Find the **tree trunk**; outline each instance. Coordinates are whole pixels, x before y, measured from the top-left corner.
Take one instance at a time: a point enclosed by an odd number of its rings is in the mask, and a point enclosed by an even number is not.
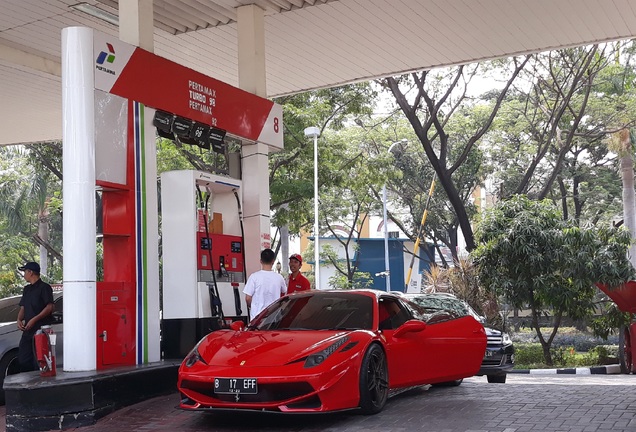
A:
[[[539,311],[535,305],[534,300],[534,293],[530,293],[531,300],[530,305],[532,321],[532,327],[534,328],[543,351],[544,358],[546,365],[551,366],[553,365],[553,361],[551,356],[550,349],[551,344],[554,334],[554,332],[552,336],[548,341],[546,341],[541,331],[539,319]]]
[[[44,243],[48,243],[49,237],[48,214],[44,213],[39,215],[38,222],[38,236]],[[47,275],[48,269],[48,253],[47,248],[43,245],[39,245],[39,262],[41,270],[41,275]]]
[[[631,264],[636,267],[636,244],[634,240],[636,237],[636,195],[634,189],[634,166],[632,154],[632,148],[630,138],[630,134],[628,129],[624,129],[617,133],[619,134],[621,153],[621,173],[623,190],[622,194],[623,202],[623,217],[626,228],[630,231],[632,239],[632,243],[629,249],[630,259]]]

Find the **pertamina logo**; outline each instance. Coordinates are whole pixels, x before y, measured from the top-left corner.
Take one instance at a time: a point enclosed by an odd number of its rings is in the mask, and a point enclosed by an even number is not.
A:
[[[96,69],[114,75],[117,73],[113,70],[103,65],[106,63],[111,64],[115,61],[115,52],[114,48],[111,43],[106,43],[109,52],[101,51],[97,57],[96,62]]]

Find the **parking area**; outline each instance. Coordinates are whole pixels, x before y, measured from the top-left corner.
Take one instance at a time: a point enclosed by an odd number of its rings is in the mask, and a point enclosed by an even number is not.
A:
[[[95,425],[70,430],[81,432],[161,431],[210,432],[255,432],[259,431],[302,432],[409,432],[416,431],[439,432],[515,432],[534,431],[557,432],[590,432],[597,431],[636,432],[636,375],[522,375],[509,375],[507,384],[487,384],[485,377],[470,378],[458,387],[416,389],[391,398],[384,411],[375,416],[362,416],[354,412],[320,415],[288,415],[236,412],[208,414],[187,412],[177,409],[178,394],[155,398],[120,410],[99,420]],[[4,405],[0,409],[0,430],[5,431]]]
[[[382,413],[372,416],[362,416],[353,412],[323,415],[287,415],[235,412],[210,414],[186,412],[177,409],[178,398],[177,394],[152,399],[120,410],[101,419],[95,425],[72,430],[81,432],[160,431],[187,431],[192,432],[215,431],[282,431],[305,432],[322,431],[341,432],[410,431],[445,432],[486,432],[560,431],[567,432],[612,431],[636,431],[636,375],[520,375],[509,375],[507,384],[488,384],[484,376],[467,379],[460,387],[415,389],[392,398]]]

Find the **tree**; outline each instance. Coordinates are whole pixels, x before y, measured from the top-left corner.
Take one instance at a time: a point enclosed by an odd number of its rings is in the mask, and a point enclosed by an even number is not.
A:
[[[617,65],[614,60],[624,46],[625,42],[612,45],[580,47],[537,54],[521,74],[503,104],[493,127],[485,138],[484,150],[493,167],[492,184],[496,185],[499,198],[504,199],[514,194],[524,194],[537,199],[550,198],[561,207],[564,218],[572,218],[581,222],[610,221],[620,209],[616,151],[612,152],[605,144],[607,137],[635,121],[630,114],[636,107],[630,87],[629,58]]]
[[[509,77],[502,90],[491,98],[479,121],[468,125],[462,134],[451,135],[448,126],[449,120],[456,114],[462,115],[462,108],[468,100],[467,93],[468,84],[480,68],[479,64],[466,67],[462,66],[448,70],[438,71],[426,71],[399,78],[389,77],[381,81],[381,85],[391,91],[397,104],[405,115],[422,145],[425,153],[439,180],[455,213],[465,239],[467,250],[472,250],[475,246],[473,232],[465,204],[454,180],[453,175],[464,162],[490,127],[499,109],[508,90],[530,58],[526,57],[522,59],[513,58],[510,62],[510,70]],[[408,87],[415,93],[412,97],[406,89]]]
[[[320,167],[323,178],[328,178],[329,182],[320,189],[320,216],[322,232],[329,234],[338,244],[344,259],[332,248],[325,247],[320,257],[327,260],[336,270],[338,276],[332,281],[348,288],[359,288],[368,286],[371,280],[369,275],[361,275],[358,268],[360,256],[359,243],[363,227],[370,214],[377,214],[381,212],[382,204],[373,194],[373,190],[379,190],[385,180],[383,167],[386,159],[375,158],[371,156],[372,143],[366,142],[367,132],[359,128],[352,128],[336,133],[330,133],[327,137],[331,145],[321,150]]]
[[[437,176],[418,141],[408,143],[393,148],[394,165],[402,175],[388,175],[387,188],[395,198],[398,206],[406,208],[410,218],[404,221],[400,217],[389,212],[389,216],[412,241],[416,240],[423,212],[427,203],[431,182]],[[443,254],[439,251],[440,243],[450,249],[454,261],[458,261],[458,231],[460,227],[459,220],[443,188],[435,187],[432,197],[429,203],[426,222],[421,240],[428,239],[432,241],[443,260]],[[453,174],[453,180],[468,217],[472,219],[477,209],[472,201],[472,194],[485,174],[482,170],[483,166],[483,153],[479,148],[475,148],[467,156],[465,162],[461,164]],[[462,115],[458,115],[448,121],[447,129],[455,131],[465,129],[468,123],[473,123],[481,114],[481,106],[473,109],[465,109]],[[448,158],[452,161],[456,159],[458,146],[450,146]],[[429,254],[429,248],[422,248],[422,253]],[[434,262],[434,256],[428,256],[429,261]]]
[[[564,315],[574,319],[581,319],[588,316],[593,307],[593,300],[597,290],[594,284],[598,282],[614,287],[634,277],[634,270],[626,256],[631,239],[627,230],[602,227],[581,228],[571,220],[564,220],[556,206],[548,200],[533,201],[524,196],[514,196],[483,213],[477,227],[476,236],[479,245],[472,255],[478,267],[480,281],[487,289],[504,298],[512,306],[519,309],[528,307],[531,311],[532,325],[542,346],[546,364],[552,365],[550,348]],[[548,312],[552,317],[552,329],[547,335],[542,332],[539,318]]]
[[[341,130],[355,118],[370,115],[375,101],[376,93],[367,82],[283,97],[275,100],[284,107],[284,151],[269,154],[270,170],[270,203],[273,216],[271,222],[277,229],[272,242],[272,249],[278,254],[280,249],[284,252],[287,248],[282,244],[289,240],[289,235],[298,235],[303,231],[310,231],[313,224],[313,145],[304,135],[304,128],[317,125],[321,132],[321,136],[318,140],[321,168],[324,149],[328,147],[326,143],[325,132]],[[320,168],[318,184],[322,187],[331,183],[331,177]],[[283,257],[283,269],[286,270],[287,260]]]
[[[448,292],[465,301],[480,315],[484,317],[488,326],[501,328],[505,331],[503,318],[500,314],[497,299],[492,291],[487,291],[479,284],[478,269],[470,259],[459,258],[453,267],[442,268],[438,266],[432,266],[429,270],[424,272],[424,282],[426,286],[423,291],[428,293],[439,292]]]
[[[0,225],[2,229],[1,254],[7,261],[2,267],[6,272],[3,286],[11,292],[23,284],[21,278],[16,269],[18,265],[28,261],[40,261],[43,273],[51,280],[59,280],[62,259],[61,248],[61,172],[59,168],[61,164],[61,146],[59,142],[52,142],[22,147],[7,147],[0,149],[2,165],[0,172]],[[34,246],[40,247],[39,258]],[[50,256],[52,266],[48,267]]]

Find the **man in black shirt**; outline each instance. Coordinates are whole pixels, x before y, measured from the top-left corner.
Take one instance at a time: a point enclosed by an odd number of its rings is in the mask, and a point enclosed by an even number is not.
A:
[[[24,279],[30,284],[24,287],[22,297],[19,304],[20,308],[17,320],[17,325],[19,329],[23,331],[19,346],[18,359],[20,366],[22,372],[38,370],[37,360],[34,352],[33,339],[36,332],[43,325],[52,324],[52,319],[51,315],[54,310],[53,294],[51,286],[40,279],[40,267],[38,263],[34,262],[27,262],[24,266],[17,268],[24,273]]]

